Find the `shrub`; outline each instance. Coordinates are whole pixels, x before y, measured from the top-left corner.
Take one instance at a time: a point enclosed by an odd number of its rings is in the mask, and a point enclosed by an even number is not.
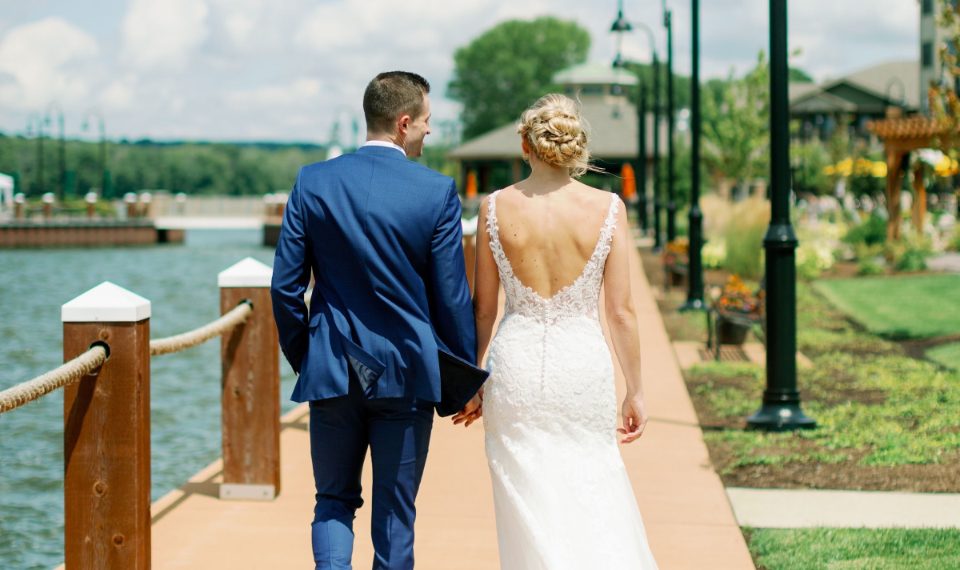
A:
[[[843,241],[851,245],[864,244],[869,246],[883,244],[886,239],[886,220],[874,212],[859,224],[850,229],[844,237]]]
[[[949,241],[947,245],[947,249],[954,251],[960,251],[960,223],[957,223],[954,227],[953,235],[949,239]]]
[[[899,241],[887,245],[887,256],[892,262],[893,268],[897,271],[921,271],[926,269],[926,261],[933,253],[931,242],[926,236],[917,236],[914,232],[909,232]]]
[[[762,272],[763,264],[763,237],[769,224],[769,206],[767,200],[753,198],[742,202],[735,206],[731,223],[727,226],[725,234],[726,252],[725,268],[730,272],[749,278],[759,278]]]
[[[702,248],[701,253],[702,264],[704,268],[715,269],[723,266],[726,258],[726,245],[723,239],[708,240]]]
[[[867,276],[883,274],[885,271],[883,264],[876,259],[876,257],[865,257],[859,259],[857,267],[857,274],[861,276]]]
[[[833,266],[835,261],[833,253],[829,245],[823,242],[801,242],[796,251],[796,263],[797,275],[802,279],[811,280],[819,277],[822,272],[829,270]]]

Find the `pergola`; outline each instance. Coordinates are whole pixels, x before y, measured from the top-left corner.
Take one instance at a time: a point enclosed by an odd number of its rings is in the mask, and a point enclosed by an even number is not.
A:
[[[937,138],[947,134],[949,128],[945,123],[926,116],[892,117],[868,123],[868,130],[884,142],[887,169],[886,182],[886,205],[888,213],[887,232],[887,240],[897,240],[900,236],[900,193],[908,155],[912,151],[936,146]],[[924,219],[926,212],[926,191],[923,180],[922,164],[918,161],[914,165],[912,184],[915,192],[912,207],[912,217],[914,228],[918,233],[922,233]]]

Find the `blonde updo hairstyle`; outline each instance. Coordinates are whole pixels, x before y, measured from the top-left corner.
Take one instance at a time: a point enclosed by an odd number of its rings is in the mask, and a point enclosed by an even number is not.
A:
[[[590,165],[590,154],[587,146],[588,138],[586,121],[581,117],[579,106],[575,101],[565,95],[553,93],[543,96],[523,113],[517,131],[528,144],[530,150],[542,161],[552,166],[568,168],[572,177],[580,177],[588,171],[600,170]]]

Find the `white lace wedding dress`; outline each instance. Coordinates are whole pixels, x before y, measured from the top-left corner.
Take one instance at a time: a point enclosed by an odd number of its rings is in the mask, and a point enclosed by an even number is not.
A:
[[[488,361],[492,373],[485,387],[484,410],[485,444],[493,485],[501,566],[502,570],[647,570],[656,568],[634,494],[618,449],[616,429],[618,416],[612,360],[599,323],[599,295],[606,258],[610,251],[619,200],[614,194],[596,246],[580,277],[548,299],[522,284],[514,274],[500,241],[496,218],[496,191],[488,200],[487,232],[506,295],[506,312],[490,345]]]

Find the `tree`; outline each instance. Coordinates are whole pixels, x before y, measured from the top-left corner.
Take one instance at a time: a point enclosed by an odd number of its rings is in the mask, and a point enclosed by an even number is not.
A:
[[[464,105],[461,116],[464,138],[471,138],[518,119],[521,112],[540,96],[558,88],[552,81],[553,74],[563,69],[586,60],[591,38],[586,30],[574,22],[563,21],[552,17],[541,17],[531,21],[512,20],[498,24],[456,51],[454,56],[455,66],[453,78],[448,85],[448,96]]]
[[[813,78],[805,71],[799,68],[789,67],[789,81],[792,83],[814,83]]]
[[[769,128],[768,124],[769,94],[768,65],[764,53],[759,53],[756,66],[742,78],[734,79],[732,73],[726,85],[719,84],[707,90],[702,102],[703,132],[705,140],[703,158],[710,173],[716,178],[727,178],[737,183],[745,182],[767,173],[769,162]]]

